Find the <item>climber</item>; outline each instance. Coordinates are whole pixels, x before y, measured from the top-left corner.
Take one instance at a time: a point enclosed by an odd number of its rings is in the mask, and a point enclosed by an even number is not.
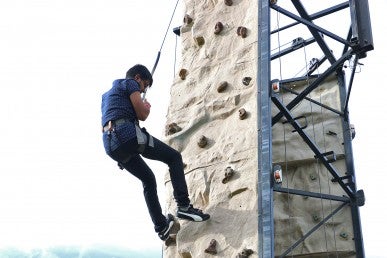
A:
[[[157,193],[157,188],[155,176],[152,171],[143,160],[142,157],[149,159],[161,161],[169,166],[169,171],[173,189],[174,198],[177,204],[176,217],[197,222],[209,220],[210,216],[195,208],[190,203],[183,167],[182,157],[180,153],[166,144],[152,136],[143,128],[139,128],[139,120],[145,121],[149,115],[151,106],[147,100],[141,98],[141,93],[145,92],[147,88],[152,86],[153,81],[152,76],[148,69],[143,65],[137,64],[128,70],[125,79],[118,79],[113,82],[112,88],[102,95],[102,103],[101,108],[102,114],[103,142],[106,153],[114,160],[118,162],[119,166],[138,178],[143,183],[143,192],[150,216],[153,222],[155,231],[157,232],[160,239],[165,240],[169,237],[169,233],[174,223],[174,217],[169,213],[166,218],[162,212]]]

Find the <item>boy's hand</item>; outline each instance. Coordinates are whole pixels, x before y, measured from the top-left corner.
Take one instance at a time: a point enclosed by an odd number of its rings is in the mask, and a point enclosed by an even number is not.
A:
[[[151,105],[145,98],[144,101],[144,105],[149,111],[151,107]]]

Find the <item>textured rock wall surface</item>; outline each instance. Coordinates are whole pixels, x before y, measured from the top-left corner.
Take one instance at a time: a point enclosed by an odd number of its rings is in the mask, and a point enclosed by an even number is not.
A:
[[[217,0],[208,0],[198,1],[186,0],[183,24],[181,29],[182,55],[180,66],[171,89],[171,100],[167,115],[166,142],[181,152],[186,165],[185,172],[191,200],[193,204],[211,215],[211,220],[201,223],[179,221],[181,226],[176,243],[164,247],[164,257],[213,257],[213,254],[205,253],[212,239],[216,241],[217,257],[234,257],[248,249],[254,252],[250,257],[257,257],[257,177],[257,77],[257,1],[235,0],[231,1]],[[167,196],[173,196],[171,184],[167,176],[166,180]],[[177,205],[171,198],[166,206],[169,211],[174,211]],[[225,172],[233,172],[226,177]]]
[[[206,0],[200,1],[186,0],[183,24],[181,31],[182,54],[180,66],[171,89],[171,100],[167,115],[166,142],[182,153],[191,202],[211,215],[211,220],[201,223],[179,221],[181,227],[175,243],[164,245],[164,257],[258,257],[257,164],[257,62],[258,1],[238,0]],[[317,162],[312,151],[284,120],[273,126],[273,163],[283,165],[283,187],[340,195],[344,192],[337,184],[330,181],[331,177],[324,166]],[[341,204],[336,202],[285,194],[274,193],[275,227],[275,254],[280,255]],[[354,248],[350,209],[344,208],[290,253],[292,257],[343,257],[352,257]],[[341,171],[345,171],[345,164],[341,121],[339,116],[303,100],[292,112],[294,116],[303,116],[299,123],[309,123],[305,130],[323,151],[334,151],[337,156],[334,166]],[[308,96],[313,99],[340,110],[339,90],[336,78],[332,78]],[[299,92],[307,86],[306,82],[288,85]],[[282,102],[288,103],[295,96],[288,93],[281,93]],[[168,175],[165,180],[169,198],[174,195]],[[172,212],[177,208],[174,199],[168,199],[167,210]],[[216,243],[215,254],[206,253],[211,243]],[[279,111],[273,105],[273,116]],[[229,177],[224,174],[233,171]]]
[[[338,196],[347,195],[337,182],[331,182],[332,176],[321,162],[315,158],[314,154],[290,124],[284,118],[273,126],[273,163],[281,165],[283,173],[282,187]],[[280,255],[300,239],[342,204],[342,202],[282,193],[274,193],[275,254]],[[301,126],[305,126],[304,131],[313,141],[323,153],[333,151],[336,156],[336,161],[332,161],[332,166],[344,176],[346,169],[342,121],[339,115],[309,101],[304,100],[292,110],[293,117],[303,117],[297,120]],[[342,209],[307,238],[289,254],[293,257],[355,257],[354,250],[353,233],[350,208],[348,205]],[[307,97],[337,110],[341,110],[339,87],[336,76],[332,76]],[[287,84],[285,86],[299,92],[306,88],[313,80]],[[289,103],[296,96],[290,93],[281,92],[280,97],[285,104]],[[279,112],[273,104],[272,113],[273,117]]]

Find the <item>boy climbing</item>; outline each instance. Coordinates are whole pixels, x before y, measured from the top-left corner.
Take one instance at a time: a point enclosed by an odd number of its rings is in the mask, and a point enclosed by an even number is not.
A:
[[[118,162],[119,166],[138,178],[142,182],[143,186],[145,201],[155,229],[160,239],[166,240],[174,223],[174,217],[169,213],[166,218],[162,213],[157,193],[156,179],[152,171],[145,162],[142,157],[149,159],[160,161],[168,165],[171,180],[173,188],[173,193],[177,206],[176,216],[179,218],[199,222],[208,220],[211,216],[195,208],[190,203],[187,186],[184,173],[182,157],[180,153],[171,147],[159,140],[151,136],[145,129],[139,127],[139,120],[145,121],[150,113],[151,106],[149,102],[141,98],[141,93],[144,93],[152,85],[153,81],[152,75],[145,66],[138,64],[128,70],[125,79],[118,79],[113,82],[112,88],[102,95],[102,101],[101,108],[102,114],[103,142],[106,153],[114,160]]]

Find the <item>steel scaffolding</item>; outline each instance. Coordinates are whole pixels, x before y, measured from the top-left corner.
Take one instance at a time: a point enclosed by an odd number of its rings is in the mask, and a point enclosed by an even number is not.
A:
[[[359,207],[364,205],[365,201],[363,190],[357,190],[352,147],[352,141],[354,134],[349,119],[348,104],[356,70],[359,65],[359,59],[365,58],[368,51],[373,50],[373,43],[370,17],[367,0],[351,0],[338,4],[333,1],[327,1],[335,4],[309,14],[306,5],[316,1],[307,0],[304,4],[299,0],[286,1],[289,6],[281,6],[282,2],[274,0],[259,1],[258,20],[258,108],[258,188],[259,197],[258,204],[259,213],[258,222],[259,242],[258,251],[259,257],[287,257],[291,252],[311,235],[345,207],[349,207],[352,225],[354,248],[352,255],[358,257],[364,257],[364,252]],[[281,123],[290,125],[292,129],[310,149],[318,163],[322,165],[331,178],[331,182],[341,188],[343,194],[325,193],[319,191],[299,189],[282,185],[282,176],[281,165],[274,164],[273,159],[272,129],[277,124]],[[274,194],[285,194],[332,201],[339,203],[329,214],[316,221],[315,226],[311,228],[295,241],[278,253],[275,252],[276,241],[274,216],[276,212]],[[338,168],[334,165],[337,159],[335,151],[325,152],[323,147],[319,145],[306,131],[307,121],[305,117],[295,115],[293,111],[300,103],[305,101],[311,103],[339,117],[341,122],[343,145],[345,169]],[[302,75],[292,76],[285,78],[273,78],[272,63],[276,59],[284,58],[309,45],[317,47],[323,56],[311,59]],[[315,100],[309,94],[320,88],[326,80],[334,75],[337,81],[340,98],[340,107],[336,108]],[[346,13],[350,27],[346,29],[344,37],[340,34],[317,24],[318,19],[334,19],[338,13]],[[290,32],[293,38],[287,47],[278,44],[274,52],[271,48],[273,36],[297,27],[302,27],[311,37],[307,39]],[[274,27],[271,23],[271,17],[273,12],[284,17],[290,21],[286,25]],[[299,92],[286,85],[308,81],[307,85]],[[284,92],[295,97],[286,103],[280,98]],[[352,70],[346,75],[344,69],[348,67],[349,62]],[[335,55],[333,49],[341,48],[339,55]],[[273,115],[273,106],[279,111]],[[336,256],[341,257],[340,253],[336,251]],[[325,258],[327,253],[320,256]],[[338,132],[327,132],[333,134]]]

